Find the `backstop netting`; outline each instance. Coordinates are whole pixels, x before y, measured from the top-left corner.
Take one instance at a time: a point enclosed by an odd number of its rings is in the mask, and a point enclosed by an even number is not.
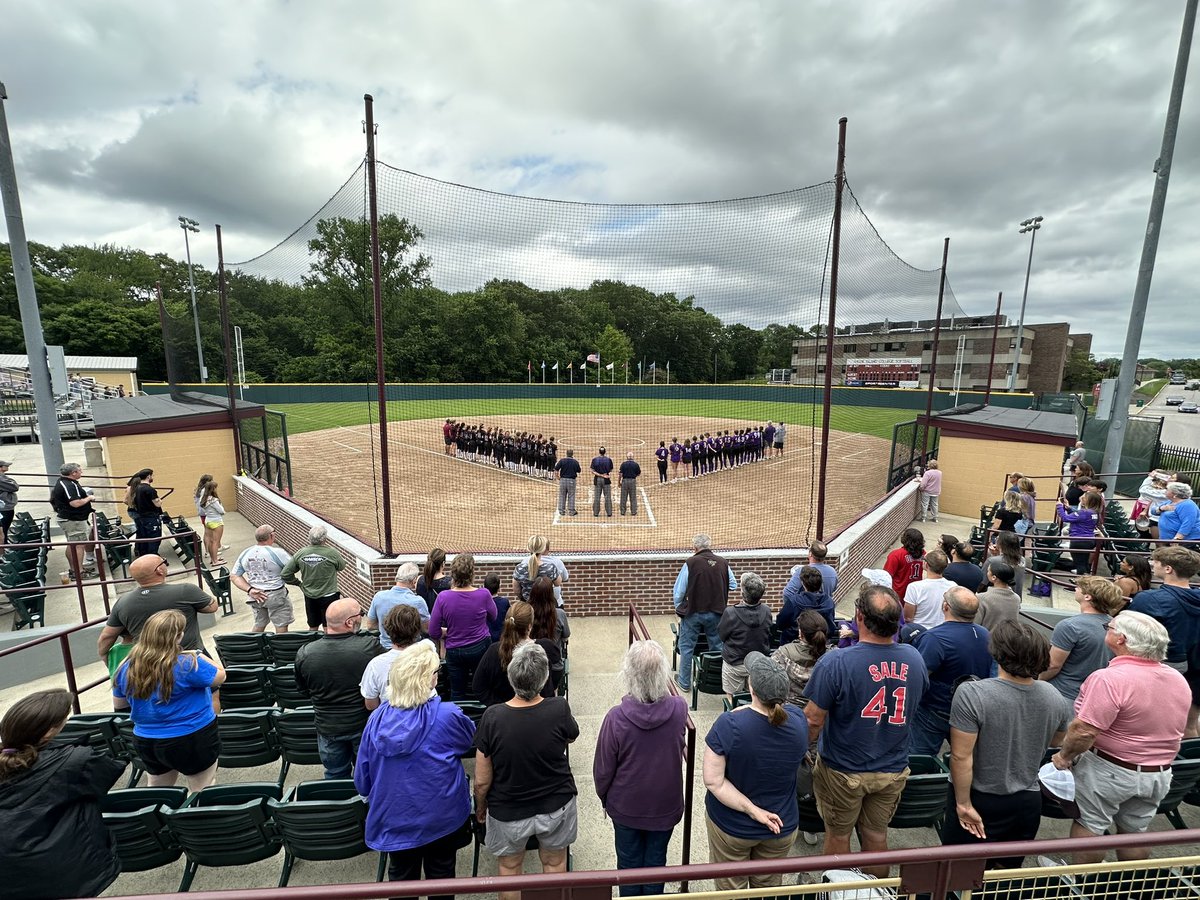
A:
[[[803,547],[815,534],[817,498],[826,497],[826,537],[885,493],[892,427],[924,410],[923,390],[844,389],[846,362],[837,365],[826,482],[818,477],[835,188],[832,181],[772,194],[707,202],[659,204],[580,203],[501,194],[428,178],[380,163],[376,165],[388,427],[381,435],[377,392],[366,167],[362,165],[314,216],[281,243],[254,259],[228,266],[233,323],[242,327],[248,381],[323,383],[263,386],[256,395],[287,416],[295,497],[373,544],[395,552],[523,549],[530,534],[546,533],[556,551],[679,548],[705,530],[719,547]],[[837,334],[864,333],[862,352],[893,339],[870,331],[934,318],[940,271],[912,267],[887,247],[848,188],[844,193]],[[297,335],[263,334],[255,325],[263,303],[293,308]],[[553,466],[570,452],[582,464],[573,502],[560,503]],[[623,516],[617,470],[631,456],[640,469]],[[615,466],[607,486],[589,472],[601,448]],[[964,315],[947,286],[943,317]],[[390,548],[383,518],[384,492],[392,504]]]

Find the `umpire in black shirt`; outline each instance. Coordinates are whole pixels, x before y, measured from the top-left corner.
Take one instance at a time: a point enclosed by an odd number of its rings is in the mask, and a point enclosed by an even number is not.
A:
[[[604,499],[606,515],[612,518],[613,508],[611,490],[611,475],[614,467],[612,460],[607,456],[605,447],[600,447],[598,453],[591,462],[591,470],[594,482],[593,497],[593,516],[599,516],[601,497]]]
[[[626,460],[619,466],[620,512],[622,516],[626,515],[627,501],[633,516],[638,516],[637,485],[637,479],[641,474],[641,468],[634,458],[634,453],[629,451]]]

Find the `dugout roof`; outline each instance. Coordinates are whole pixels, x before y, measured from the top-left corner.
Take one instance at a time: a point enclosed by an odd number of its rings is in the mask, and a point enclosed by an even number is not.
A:
[[[177,400],[169,395],[143,395],[119,399],[97,400],[91,404],[97,437],[177,431],[203,430],[230,425],[227,399],[196,392],[183,392]],[[266,408],[261,404],[236,399],[236,413],[239,420],[261,416]]]
[[[919,416],[918,421],[939,429],[942,436],[1029,442],[1064,446],[1076,440],[1078,423],[1074,414],[1027,409],[972,405],[951,408],[929,417]]]

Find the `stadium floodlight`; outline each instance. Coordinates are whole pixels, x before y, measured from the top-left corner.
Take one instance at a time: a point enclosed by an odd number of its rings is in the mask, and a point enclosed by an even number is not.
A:
[[[194,321],[198,360],[199,376],[202,383],[207,381],[207,371],[204,363],[193,273],[193,269],[190,254],[189,232],[194,233],[199,233],[199,224],[196,220],[183,216],[179,216],[178,221],[185,237],[185,249],[187,258],[191,303]]]
[[[1024,321],[1036,231],[1041,228],[1044,217],[1039,215],[1025,220],[1020,223],[1019,234],[1030,233],[1031,239],[1022,301],[1018,319],[1014,361],[1009,377],[1008,389],[1010,392],[1015,390],[1022,349]]]

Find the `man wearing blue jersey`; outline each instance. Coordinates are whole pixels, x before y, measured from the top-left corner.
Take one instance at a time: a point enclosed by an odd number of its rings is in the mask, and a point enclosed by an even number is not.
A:
[[[928,686],[927,670],[920,653],[910,645],[893,642],[901,616],[901,601],[893,589],[868,583],[855,601],[859,643],[818,659],[805,694],[810,699],[804,711],[810,726],[810,737],[819,734],[818,756],[813,769],[814,791],[818,809],[826,827],[824,854],[849,854],[851,833],[858,829],[863,852],[887,851],[887,827],[897,807],[907,779],[911,719]],[[886,877],[888,866],[862,868],[877,877]]]

